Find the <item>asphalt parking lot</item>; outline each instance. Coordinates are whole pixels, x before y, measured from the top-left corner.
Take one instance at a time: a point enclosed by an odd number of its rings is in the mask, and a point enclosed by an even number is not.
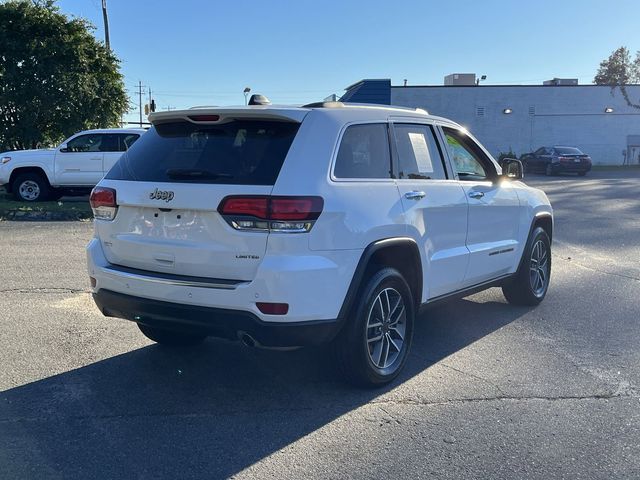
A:
[[[193,350],[167,350],[149,343],[130,322],[102,318],[90,299],[83,250],[93,230],[89,222],[33,223],[0,221],[0,478],[321,478],[639,478],[640,466],[640,170],[629,172],[594,172],[587,177],[527,177],[527,182],[546,189],[556,212],[552,282],[547,298],[537,309],[509,307],[497,288],[429,310],[417,324],[412,356],[400,380],[381,390],[354,390],[336,380],[326,349],[281,352],[250,349],[233,343],[211,339]]]

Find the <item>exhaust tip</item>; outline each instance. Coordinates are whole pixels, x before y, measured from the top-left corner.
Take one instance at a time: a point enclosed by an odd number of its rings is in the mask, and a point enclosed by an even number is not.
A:
[[[252,336],[245,332],[238,332],[239,340],[240,338],[241,343],[247,347],[251,347],[251,348],[260,346],[259,345],[259,344]]]

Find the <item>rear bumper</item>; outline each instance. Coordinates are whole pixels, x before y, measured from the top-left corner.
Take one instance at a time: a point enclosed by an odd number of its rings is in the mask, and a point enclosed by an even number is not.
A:
[[[339,322],[333,319],[342,318],[341,312],[349,285],[360,256],[359,252],[349,251],[327,252],[325,256],[317,252],[304,256],[266,255],[256,277],[251,281],[229,281],[191,277],[187,281],[180,275],[159,275],[111,265],[106,259],[99,240],[95,237],[87,246],[88,273],[95,280],[94,297],[101,311],[108,316],[119,317],[147,324],[161,324],[168,328],[201,330],[209,335],[233,339],[238,339],[238,332],[250,333],[259,343],[270,346],[296,346],[325,343],[339,328]],[[264,314],[257,307],[256,302],[288,303],[290,309],[286,315]]]
[[[553,171],[557,173],[564,172],[586,172],[590,171],[592,166],[591,164],[577,163],[553,163],[550,164]]]
[[[341,323],[337,320],[322,320],[299,322],[264,322],[251,312],[180,304],[132,296],[100,288],[92,297],[104,316],[122,318],[147,325],[182,331],[200,332],[212,336],[234,340],[239,338],[243,333],[249,334],[261,345],[271,347],[283,347],[317,345],[331,341],[340,329]]]

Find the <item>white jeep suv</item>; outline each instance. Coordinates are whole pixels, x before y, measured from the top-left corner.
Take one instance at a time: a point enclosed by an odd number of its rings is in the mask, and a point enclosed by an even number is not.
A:
[[[365,385],[381,385],[395,378],[407,360],[416,316],[422,307],[450,296],[461,296],[499,285],[510,303],[537,305],[548,291],[551,264],[552,210],[545,193],[522,183],[522,164],[508,159],[502,168],[470,134],[454,122],[411,109],[332,102],[296,107],[256,106],[159,112],[149,115],[153,127],[130,148],[92,192],[91,201],[95,217],[95,235],[87,247],[89,273],[95,301],[104,315],[132,320],[148,338],[166,345],[191,345],[211,336],[240,340],[252,346],[289,347],[332,342],[340,367],[350,381]]]

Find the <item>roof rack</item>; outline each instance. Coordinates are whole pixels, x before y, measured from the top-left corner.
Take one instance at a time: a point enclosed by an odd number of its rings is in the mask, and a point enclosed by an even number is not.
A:
[[[316,102],[308,104],[302,106],[302,108],[341,108],[350,107],[373,108],[378,108],[392,110],[399,110],[429,115],[429,113],[425,109],[419,108],[404,107],[400,106],[368,103],[356,103],[335,101],[337,102]]]
[[[343,102],[335,101],[328,101],[326,102],[322,101],[324,102],[316,102],[307,104],[302,106],[302,108],[342,108],[346,106]]]

